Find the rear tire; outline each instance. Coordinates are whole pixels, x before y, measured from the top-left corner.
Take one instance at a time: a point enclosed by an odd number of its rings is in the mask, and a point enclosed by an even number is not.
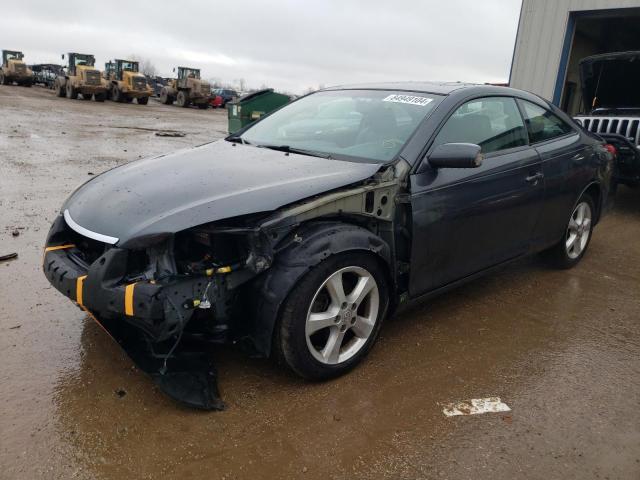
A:
[[[137,103],[140,105],[147,105],[148,103],[149,97],[140,97],[137,99]]]
[[[188,94],[184,91],[182,90],[178,92],[177,97],[177,102],[176,100],[177,105],[184,108],[188,107],[190,102],[189,101]]]
[[[66,94],[67,98],[72,99],[77,99],[78,97],[78,93],[77,91],[69,81],[66,86]]]
[[[9,84],[8,83],[8,82],[4,74],[5,73],[0,72],[0,84],[5,85]]]
[[[373,255],[362,252],[349,252],[327,258],[307,273],[290,292],[283,305],[281,316],[276,329],[275,347],[277,356],[293,371],[304,378],[317,380],[335,377],[345,373],[354,367],[364,358],[375,342],[389,305],[389,291],[385,273],[379,261]]]
[[[54,87],[56,91],[56,96],[61,98],[66,96],[65,88],[63,86],[60,82],[56,82],[54,86]]]
[[[571,268],[578,264],[585,254],[589,245],[592,235],[596,211],[594,202],[590,195],[584,193],[575,206],[569,218],[563,238],[559,242],[544,253],[547,258],[556,268],[565,269]]]

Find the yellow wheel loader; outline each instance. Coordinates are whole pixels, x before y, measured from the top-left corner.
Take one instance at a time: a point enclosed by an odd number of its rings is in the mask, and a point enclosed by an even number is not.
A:
[[[139,63],[136,61],[117,59],[115,61],[105,64],[105,77],[107,77],[109,84],[109,94],[112,101],[131,103],[135,97],[139,105],[147,105],[150,96],[153,94],[153,89],[149,86],[146,78],[143,74],[139,72]]]
[[[72,52],[67,54],[68,65],[63,75],[59,75],[53,84],[57,97],[66,97],[70,99],[76,99],[80,96],[84,100],[90,100],[93,96],[97,102],[104,102],[107,96],[108,87],[108,83],[102,78],[99,70],[95,68],[95,59],[93,55],[76,53]],[[66,56],[62,54],[62,60]]]
[[[184,67],[178,67],[178,78],[170,81],[167,85],[162,88],[160,96],[161,103],[169,105],[175,101],[179,107],[187,107],[192,104],[197,106],[202,109],[208,108],[211,97],[211,88],[208,82],[201,80],[199,69]]]
[[[33,85],[33,73],[31,69],[29,69],[23,61],[24,56],[23,53],[18,51],[2,50],[2,65],[0,69],[0,84],[7,85],[15,83],[19,85],[30,87]]]

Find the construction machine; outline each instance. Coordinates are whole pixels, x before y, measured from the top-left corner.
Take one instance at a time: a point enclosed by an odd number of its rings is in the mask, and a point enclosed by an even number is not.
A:
[[[211,97],[211,88],[209,83],[201,79],[199,69],[187,67],[177,67],[178,73],[177,78],[170,81],[162,88],[160,96],[161,102],[168,105],[176,101],[177,105],[181,107],[187,107],[192,104],[197,106],[202,109],[208,108]]]
[[[124,102],[131,103],[135,97],[139,105],[147,105],[150,96],[153,94],[153,89],[149,86],[145,75],[139,72],[139,62],[130,60],[116,59],[112,62],[106,63],[104,75],[109,83],[109,94],[112,101],[119,102]]]
[[[23,61],[24,56],[22,52],[7,50],[2,50],[2,65],[0,69],[0,84],[5,85],[13,84],[14,82],[20,85],[31,87],[33,83],[33,74],[32,72]]]
[[[77,99],[79,94],[83,100],[90,100],[93,96],[97,102],[104,102],[106,98],[108,86],[107,82],[101,78],[100,71],[95,68],[95,57],[92,55],[72,52],[67,54],[67,58],[68,64],[65,72],[58,76],[54,84],[54,88],[58,97],[66,97],[70,99]],[[62,60],[66,56],[62,53]]]

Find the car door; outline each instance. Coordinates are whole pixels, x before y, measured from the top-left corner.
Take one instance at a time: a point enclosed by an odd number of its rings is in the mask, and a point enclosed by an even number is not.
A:
[[[513,97],[478,97],[459,106],[443,124],[423,161],[427,163],[429,154],[436,146],[448,143],[470,143],[480,145],[484,156],[482,166],[475,168],[436,168],[417,169],[410,179],[413,236],[411,257],[410,294],[414,296],[433,290],[528,252],[532,233],[541,211],[544,184],[539,154],[530,146],[523,119]]]
[[[581,137],[575,128],[548,109],[523,99],[518,100],[521,107],[531,144],[540,155],[545,182],[545,197],[541,214],[545,221],[538,224],[533,239],[534,247],[540,249],[556,243],[564,234],[569,216],[583,188],[587,185],[592,171],[587,167],[594,150],[582,142]]]

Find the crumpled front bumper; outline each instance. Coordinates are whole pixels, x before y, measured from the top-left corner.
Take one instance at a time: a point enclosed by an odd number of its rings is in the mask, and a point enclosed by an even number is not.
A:
[[[183,338],[182,333],[194,310],[194,299],[200,299],[208,284],[206,275],[163,282],[144,281],[128,283],[123,282],[129,251],[112,247],[90,265],[84,264],[80,259],[76,245],[69,243],[45,246],[43,264],[44,275],[56,289],[75,302],[108,332],[128,354],[140,369],[149,374],[162,391],[178,401],[192,407],[209,410],[219,410],[225,408],[217,389],[217,375],[206,347]]]

